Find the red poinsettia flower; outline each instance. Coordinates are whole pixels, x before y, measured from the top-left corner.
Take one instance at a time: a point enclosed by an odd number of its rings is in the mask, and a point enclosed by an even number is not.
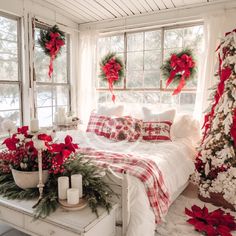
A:
[[[44,134],[39,134],[38,137],[38,139],[46,142],[51,142],[52,141],[52,137],[50,135]]]
[[[27,136],[28,128],[28,126],[21,126],[23,127],[19,127],[17,130],[17,131],[19,134],[23,134],[23,135]]]
[[[197,231],[203,233],[208,236],[232,236],[230,232],[233,230],[236,230],[236,225],[235,218],[228,213],[226,215],[223,210],[219,209],[209,212],[207,208],[205,206],[201,208],[195,205],[193,205],[190,210],[186,208],[185,209],[185,214],[191,217],[191,218],[187,220],[188,223],[193,225]]]
[[[3,144],[5,144],[9,151],[15,151],[16,149],[16,144],[17,144],[19,140],[17,139],[15,135],[13,135],[12,138],[8,138],[3,141]]]
[[[73,140],[71,136],[67,135],[65,138],[65,143],[61,143],[57,144],[57,143],[51,145],[51,151],[52,153],[56,153],[55,157],[55,161],[58,165],[62,165],[66,159],[68,159],[70,155],[76,151],[77,148],[78,150],[78,145],[71,142],[73,141]]]

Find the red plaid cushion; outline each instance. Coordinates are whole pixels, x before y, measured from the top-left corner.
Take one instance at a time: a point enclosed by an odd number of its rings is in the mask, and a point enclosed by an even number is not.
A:
[[[170,137],[170,130],[172,123],[168,121],[163,121],[161,122],[143,122],[143,130],[142,128],[143,134],[143,140],[150,141],[158,141],[171,140]]]
[[[90,119],[88,123],[86,132],[92,132],[97,134],[98,135],[103,136],[108,135],[103,132],[103,127],[105,122],[110,119],[109,117],[105,116],[98,115],[94,113],[92,113],[90,117]]]
[[[105,122],[104,126],[103,127],[103,133],[108,135],[103,135],[106,137],[112,140],[117,141],[121,141],[125,140],[130,141],[136,141],[141,137],[142,129],[142,121],[128,116],[127,117],[111,118]]]

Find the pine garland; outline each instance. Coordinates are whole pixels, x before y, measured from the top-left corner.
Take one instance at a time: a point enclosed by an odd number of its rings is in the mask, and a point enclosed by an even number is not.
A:
[[[65,170],[64,175],[68,176],[79,173],[83,176],[83,191],[88,204],[94,214],[95,213],[98,217],[98,213],[97,209],[99,205],[104,208],[109,212],[111,208],[111,204],[110,202],[111,198],[114,193],[110,188],[107,183],[104,182],[101,175],[101,171],[103,171],[94,164],[83,155],[81,154],[78,154],[70,159],[64,164]],[[49,179],[45,186],[43,199],[35,206],[34,211],[34,215],[35,219],[42,218],[46,217],[56,210],[59,206],[57,193],[58,189],[57,179],[59,175],[50,174]],[[15,183],[13,177],[11,173],[0,173],[0,195],[9,199],[28,200],[37,198],[39,195],[37,188],[29,189],[24,190],[18,187]]]

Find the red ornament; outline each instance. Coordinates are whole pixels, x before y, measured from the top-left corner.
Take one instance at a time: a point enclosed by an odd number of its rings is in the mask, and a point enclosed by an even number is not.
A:
[[[179,57],[176,54],[172,54],[170,61],[171,71],[170,70],[170,75],[166,82],[166,88],[171,84],[177,74],[181,74],[181,77],[179,83],[177,87],[174,91],[172,95],[175,95],[179,94],[185,85],[186,83],[186,79],[188,79],[190,77],[191,73],[190,69],[195,67],[195,62],[193,61],[192,57],[186,54],[184,54]]]

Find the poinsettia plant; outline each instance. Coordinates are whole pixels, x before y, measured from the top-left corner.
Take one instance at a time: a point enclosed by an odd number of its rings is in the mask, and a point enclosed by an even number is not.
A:
[[[229,232],[236,230],[236,224],[234,216],[233,216],[228,213],[226,213],[222,210],[220,208],[215,210],[211,212],[209,212],[208,208],[205,206],[202,208],[196,205],[192,205],[191,210],[185,208],[185,214],[191,217],[191,218],[187,220],[188,223],[194,226],[195,230],[208,236],[229,236],[233,235]]]
[[[75,152],[78,147],[78,144],[73,144],[71,136],[66,136],[65,143],[53,143],[53,138],[49,135],[45,133],[41,133],[32,135],[29,131],[28,126],[24,126],[17,129],[17,133],[15,133],[10,137],[4,140],[3,144],[5,144],[7,149],[0,153],[0,166],[2,172],[10,172],[10,168],[22,171],[38,171],[38,151],[36,147],[40,144],[36,142],[43,142],[42,149],[42,166],[44,170],[48,170],[54,173],[63,173],[63,165],[65,161],[69,158],[71,154]]]

